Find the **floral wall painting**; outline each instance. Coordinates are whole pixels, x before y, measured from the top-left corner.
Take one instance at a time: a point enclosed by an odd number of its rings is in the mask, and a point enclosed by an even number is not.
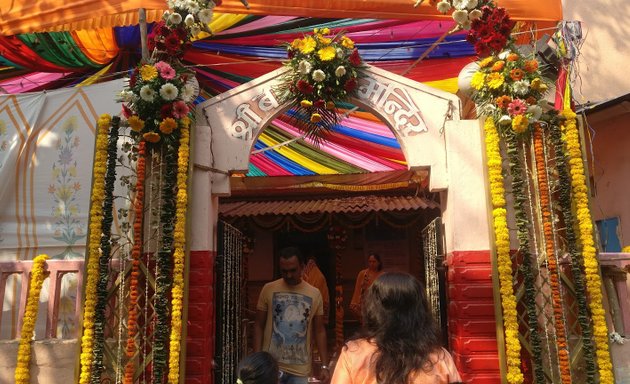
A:
[[[60,253],[51,257],[53,259],[66,259],[83,257],[82,253],[76,252],[73,247],[77,241],[86,238],[86,222],[79,217],[80,207],[77,195],[82,187],[81,180],[77,174],[77,151],[80,145],[80,138],[75,134],[78,127],[76,116],[71,116],[64,121],[55,147],[58,157],[52,165],[51,176],[51,182],[48,187],[48,193],[53,201],[52,216],[55,220],[52,224],[53,233],[52,238],[65,244],[65,249]]]

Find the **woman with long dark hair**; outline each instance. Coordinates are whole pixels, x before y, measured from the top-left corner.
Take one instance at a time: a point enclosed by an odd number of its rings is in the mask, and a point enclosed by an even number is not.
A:
[[[462,382],[450,353],[441,346],[440,330],[432,316],[426,297],[424,288],[418,280],[407,273],[391,272],[380,275],[366,292],[362,308],[363,326],[360,332],[345,344],[339,358],[330,384],[430,384]]]

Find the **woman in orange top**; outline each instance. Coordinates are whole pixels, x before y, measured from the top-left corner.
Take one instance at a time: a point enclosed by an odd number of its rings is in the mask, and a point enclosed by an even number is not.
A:
[[[362,298],[367,290],[376,279],[376,278],[382,274],[382,262],[380,256],[375,253],[371,253],[368,257],[368,268],[360,271],[357,276],[354,292],[350,304],[350,309],[357,317],[361,318],[361,310]]]
[[[441,347],[440,330],[432,316],[423,287],[419,281],[407,273],[389,272],[381,275],[367,291],[363,303],[362,313],[364,321],[363,327],[359,334],[346,343],[336,364],[331,384],[374,384],[378,383],[397,384],[444,384],[462,382],[450,353]]]

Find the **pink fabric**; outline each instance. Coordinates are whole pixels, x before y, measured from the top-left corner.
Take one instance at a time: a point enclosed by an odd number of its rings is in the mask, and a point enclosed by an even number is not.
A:
[[[293,16],[266,16],[262,18],[248,23],[238,27],[232,28],[217,34],[218,36],[226,34],[228,35],[252,31],[257,29],[264,28],[287,22],[297,18]]]
[[[377,384],[374,370],[371,364],[371,359],[373,355],[377,350],[375,345],[364,340],[356,340],[348,343],[348,346],[343,348],[337,363],[332,377],[331,384]],[[445,384],[462,381],[449,352],[443,349],[440,353],[434,353],[431,358],[434,363],[431,371],[427,372],[420,369],[416,371],[410,383],[413,384]]]
[[[359,118],[350,116],[341,120],[341,125],[368,133],[377,135],[388,138],[395,138],[395,136],[389,127],[383,123],[366,120]]]
[[[250,155],[250,162],[264,173],[269,176],[292,176],[293,174],[288,171],[280,166],[276,164],[262,153]]]
[[[38,88],[47,83],[53,82],[70,74],[71,73],[57,73],[35,72],[20,77],[12,78],[4,82],[0,82],[0,86],[9,94],[29,92],[34,89]]]

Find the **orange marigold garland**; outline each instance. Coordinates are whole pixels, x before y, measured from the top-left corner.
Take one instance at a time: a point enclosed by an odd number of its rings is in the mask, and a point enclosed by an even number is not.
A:
[[[575,208],[579,231],[579,237],[582,248],[587,291],[589,296],[589,303],[593,324],[593,333],[596,346],[596,352],[600,383],[614,383],[614,378],[608,343],[608,332],[603,305],[602,282],[599,273],[599,267],[593,235],[592,217],[590,212],[587,187],[579,135],[576,122],[576,114],[570,110],[564,110],[562,113],[566,120],[562,127],[564,131],[569,160],[574,204]]]
[[[134,244],[131,254],[132,262],[130,284],[129,289],[128,318],[127,322],[128,332],[126,348],[126,355],[128,359],[125,369],[124,376],[124,384],[133,384],[135,370],[134,357],[136,349],[136,336],[138,331],[137,316],[138,310],[137,306],[139,294],[138,289],[138,280],[140,273],[140,259],[142,252],[142,230],[144,202],[145,162],[145,141],[141,141],[138,146],[138,150],[136,191],[136,195],[134,207],[135,213],[133,229]]]
[[[547,259],[547,265],[550,279],[554,318],[554,326],[555,330],[561,380],[562,383],[571,383],[571,374],[565,324],[563,316],[563,304],[560,289],[560,284],[559,271],[555,249],[555,244],[553,236],[552,217],[549,190],[549,185],[546,170],[542,129],[540,124],[534,124],[534,149],[538,183],[543,232]]]
[[[174,248],[173,261],[174,266],[173,271],[171,326],[169,354],[169,362],[168,383],[174,384],[179,382],[179,363],[181,346],[183,305],[185,284],[184,279],[185,257],[185,249],[186,235],[185,231],[187,204],[188,200],[187,191],[188,168],[190,152],[189,149],[189,128],[190,120],[187,120],[189,124],[184,124],[181,129],[180,145],[178,151],[177,193],[176,208],[176,216],[173,247]]]

